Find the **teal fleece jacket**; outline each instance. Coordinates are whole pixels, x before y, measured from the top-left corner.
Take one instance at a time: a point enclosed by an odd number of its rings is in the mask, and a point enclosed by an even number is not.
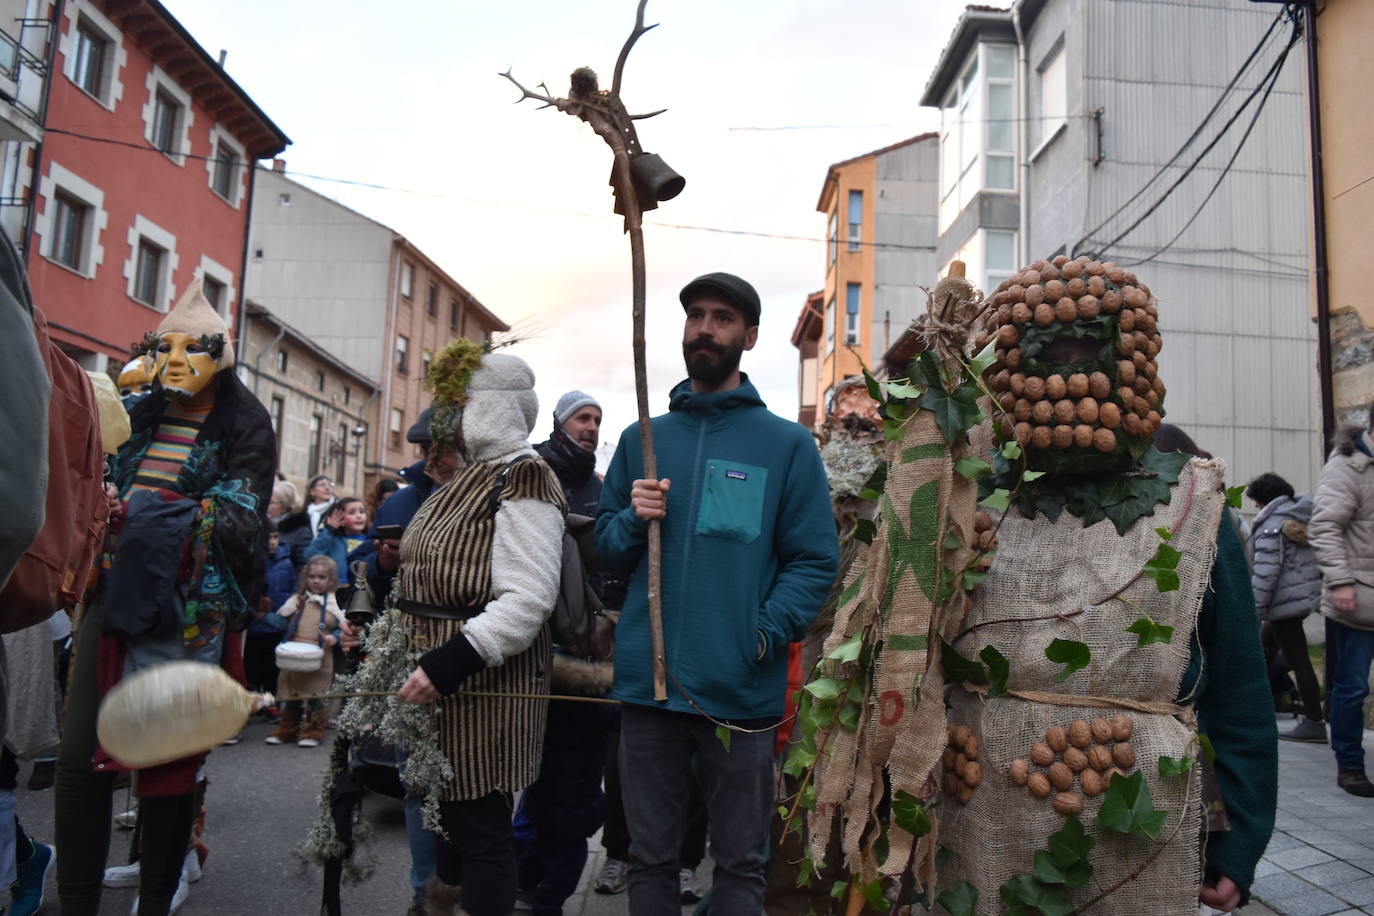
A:
[[[671,480],[662,532],[662,599],[666,662],[677,683],[702,710],[719,719],[746,720],[781,717],[787,688],[788,643],[800,640],[823,605],[838,569],[838,544],[826,477],[813,437],[801,426],[770,413],[746,376],[739,389],[695,394],[685,380],[671,392],[670,412],[652,420],[659,477]],[[645,476],[637,424],[624,430],[604,481],[596,525],[598,560],[603,568],[632,577],[616,636],[613,697],[624,702],[690,713],[695,711],[670,677],[666,704],[654,702],[647,597],[647,525],[629,506],[632,482]]]
[[[1231,519],[1223,514],[1209,588],[1204,594],[1188,668],[1183,679],[1180,699],[1195,697],[1200,732],[1207,735],[1217,755],[1214,768],[1230,821],[1230,831],[1209,834],[1206,847],[1206,869],[1209,880],[1219,874],[1229,876],[1242,892],[1241,904],[1248,902],[1255,868],[1270,839],[1275,822],[1278,760],[1276,720],[1259,633],[1259,624],[1244,549]]]

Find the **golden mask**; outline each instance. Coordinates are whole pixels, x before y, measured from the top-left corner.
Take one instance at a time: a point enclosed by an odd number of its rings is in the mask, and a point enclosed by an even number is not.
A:
[[[162,387],[171,398],[179,400],[189,400],[205,389],[219,369],[217,361],[200,338],[182,332],[168,331],[158,335],[155,353],[156,375]]]

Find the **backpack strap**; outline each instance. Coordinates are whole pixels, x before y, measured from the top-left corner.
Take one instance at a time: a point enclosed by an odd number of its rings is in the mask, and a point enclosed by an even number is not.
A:
[[[494,486],[488,498],[488,511],[493,518],[499,509],[501,499],[510,471],[517,465],[526,461],[539,460],[533,455],[521,455],[506,463],[498,472],[495,479]],[[566,509],[563,513],[566,519],[567,514]]]

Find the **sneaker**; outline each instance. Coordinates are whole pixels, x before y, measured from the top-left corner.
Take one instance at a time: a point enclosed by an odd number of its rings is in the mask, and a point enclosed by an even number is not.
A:
[[[113,821],[120,829],[131,830],[136,826],[138,814],[138,809],[136,805],[135,807],[114,816]]]
[[[40,791],[49,788],[54,784],[55,776],[55,760],[39,760],[34,763],[27,786],[29,790]]]
[[[1363,770],[1343,770],[1338,773],[1337,785],[1349,794],[1361,797],[1374,797],[1374,787]]]
[[[136,862],[132,864],[107,868],[104,873],[102,883],[105,887],[114,888],[120,888],[139,887],[141,872],[140,863]]]
[[[189,895],[189,885],[184,870],[168,910],[168,916],[175,914],[186,901]],[[130,912],[131,916],[137,916],[139,907],[139,897],[135,896]]]
[[[45,883],[55,861],[55,850],[51,847],[31,840],[32,852],[28,859],[17,867],[17,879],[10,887],[12,898],[11,916],[32,916],[43,906]]]
[[[533,890],[518,889],[516,893],[515,903],[513,909],[516,912],[532,912],[534,908],[534,897],[535,895]]]
[[[188,883],[194,883],[200,880],[203,873],[198,853],[196,849],[190,849],[187,854],[183,866],[183,876]]]
[[[304,748],[311,748],[319,746],[320,742],[317,738],[305,737],[307,738],[302,738],[297,741],[297,746]]]
[[[623,893],[627,888],[628,862],[608,857],[594,884],[595,893],[603,895],[611,895]]]
[[[272,745],[280,745],[285,743],[285,738],[276,734],[269,734],[265,740],[265,744]]]
[[[237,745],[242,740],[242,734],[241,732],[226,739],[221,742],[222,746],[230,746]]]
[[[680,893],[681,901],[685,904],[693,904],[699,902],[704,897],[704,892],[698,883],[695,870],[684,867],[680,869]]]
[[[1314,721],[1301,715],[1296,726],[1291,730],[1279,733],[1279,738],[1284,740],[1313,743],[1326,744],[1328,740],[1326,724],[1321,721]]]

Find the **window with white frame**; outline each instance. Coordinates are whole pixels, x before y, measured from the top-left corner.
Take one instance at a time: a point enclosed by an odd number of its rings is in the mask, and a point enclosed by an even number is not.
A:
[[[197,271],[202,280],[204,294],[216,311],[230,323],[230,313],[236,299],[236,292],[233,271],[206,255],[202,254]]]
[[[221,141],[216,145],[214,166],[213,183],[215,192],[225,199],[232,200],[237,183],[240,166],[240,157],[237,151]]]
[[[1067,110],[1066,63],[1062,36],[1037,70],[1038,82],[1038,111],[1031,124],[1033,145],[1036,149],[1049,142],[1066,123]]]
[[[276,361],[276,369],[278,373],[284,374],[287,369],[289,361],[289,352],[283,348],[277,350]]]
[[[398,335],[396,340],[395,353],[395,371],[401,374],[408,374],[407,355],[408,357],[408,338],[403,335]]]
[[[39,182],[38,195],[44,207],[36,218],[35,232],[39,239],[39,254],[86,277],[93,276],[98,265],[103,262],[104,250],[100,242],[102,232],[108,222],[108,213],[103,209],[104,192],[54,161],[48,168],[48,173]]]
[[[833,295],[825,307],[824,319],[826,346],[826,356],[834,352],[836,336],[836,303]]]
[[[203,280],[202,291],[206,299],[215,310],[222,315],[225,313],[227,290],[225,284],[213,277],[207,276]]]
[[[1015,231],[984,229],[984,290],[989,291],[994,290],[1018,268],[1015,249],[1016,235]]]
[[[389,430],[392,447],[397,448],[401,447],[402,443],[402,432],[404,428],[404,414],[402,410],[398,408],[392,408],[390,412],[390,426]]]
[[[127,295],[136,301],[160,311],[166,311],[174,299],[173,277],[177,268],[176,237],[145,217],[138,215],[127,236],[130,254],[124,268]]]
[[[980,190],[1015,190],[1015,51],[1012,45],[980,43],[968,59],[942,105],[939,231],[945,231]]]
[[[120,75],[127,58],[121,30],[90,0],[69,0],[65,7],[66,31],[58,37],[58,43],[63,59],[62,73],[80,89],[104,107],[112,110],[124,94]]]
[[[52,245],[49,257],[66,266],[79,271],[83,269],[84,258],[83,253],[87,247],[93,211],[89,205],[62,191],[57,191],[53,198],[52,235]]]
[[[837,259],[838,245],[838,206],[830,212],[827,235],[828,245],[828,264],[833,265]]]
[[[848,283],[846,289],[846,320],[845,343],[849,346],[859,345],[859,319],[861,288],[861,283]]]
[[[850,190],[848,194],[848,251],[852,252],[859,251],[861,246],[862,228],[863,194],[862,190]]]
[[[407,262],[403,262],[400,274],[400,294],[404,297],[408,299],[412,298],[413,294],[415,270],[413,263]]]
[[[185,157],[190,151],[190,128],[194,121],[190,94],[165,73],[160,67],[154,66],[147,76],[146,83],[149,98],[142,111],[145,128],[144,136],[148,143],[162,152],[179,165],[183,165]]]

